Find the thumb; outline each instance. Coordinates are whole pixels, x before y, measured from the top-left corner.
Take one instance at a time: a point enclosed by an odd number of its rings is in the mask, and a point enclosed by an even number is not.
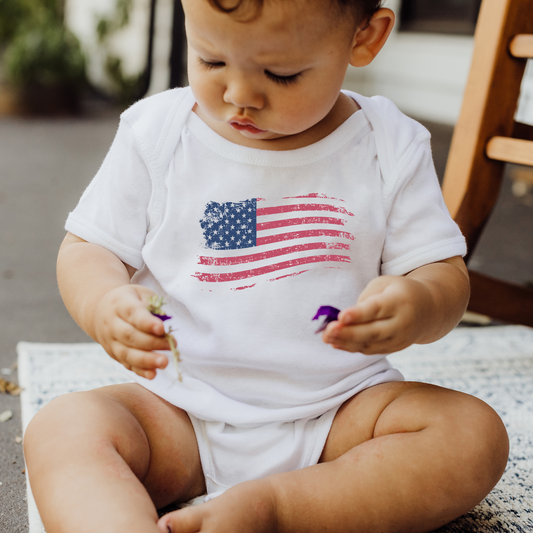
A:
[[[382,304],[380,296],[392,282],[396,278],[393,276],[380,276],[371,280],[359,296],[354,306],[343,310],[339,315],[338,320],[340,324],[345,325],[371,321],[375,319],[380,315]]]
[[[395,277],[393,276],[379,276],[370,281],[363,291],[360,294],[357,300],[357,303],[361,303],[371,297],[381,293],[390,285]]]

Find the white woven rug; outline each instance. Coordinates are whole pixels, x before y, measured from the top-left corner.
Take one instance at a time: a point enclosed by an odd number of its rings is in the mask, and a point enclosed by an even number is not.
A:
[[[438,533],[473,532],[533,532],[533,329],[517,326],[502,326],[481,328],[458,328],[436,343],[425,346],[414,346],[390,357],[391,361],[404,373],[406,379],[429,382],[475,395],[490,404],[503,418],[511,439],[510,459],[504,477],[482,503],[467,514],[439,530]],[[19,361],[19,379],[25,390],[21,395],[23,424],[24,430],[33,415],[49,401],[59,395],[126,381],[98,344],[50,344],[20,343],[18,347]],[[33,498],[28,490],[30,533],[44,532]]]

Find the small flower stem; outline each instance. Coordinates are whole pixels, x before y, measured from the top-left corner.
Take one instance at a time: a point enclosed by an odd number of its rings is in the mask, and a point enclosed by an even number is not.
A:
[[[174,364],[176,369],[179,381],[182,382],[182,375],[179,368],[179,363],[181,360],[180,353],[177,347],[171,334],[172,330],[170,328],[168,332],[164,335],[169,343],[173,357]]]
[[[163,312],[164,299],[161,297],[153,294],[149,299],[148,311],[153,315],[161,319],[163,322],[172,318]],[[177,372],[178,380],[182,382],[182,375],[179,368],[179,363],[181,360],[180,353],[172,336],[172,329],[171,326],[165,334],[165,337],[169,344],[173,357],[175,367]]]

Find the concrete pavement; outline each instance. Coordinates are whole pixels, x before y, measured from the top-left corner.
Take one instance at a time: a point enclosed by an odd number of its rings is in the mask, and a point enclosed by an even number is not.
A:
[[[10,368],[16,360],[16,345],[19,341],[50,342],[85,342],[89,339],[76,325],[65,310],[58,291],[55,278],[55,257],[64,234],[63,225],[67,215],[98,168],[113,138],[118,122],[118,111],[107,110],[79,119],[36,120],[0,118],[0,369]],[[0,393],[0,413],[11,409],[14,418],[0,424],[0,531],[4,533],[19,533],[27,530],[27,518],[24,467],[22,445],[14,440],[21,435],[20,398]],[[6,380],[17,380],[16,372],[12,376],[3,375]]]

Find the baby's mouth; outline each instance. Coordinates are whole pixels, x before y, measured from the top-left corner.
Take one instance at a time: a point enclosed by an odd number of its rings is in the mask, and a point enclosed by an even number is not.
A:
[[[267,130],[262,130],[256,127],[256,126],[249,122],[244,122],[232,120],[229,123],[233,128],[239,131],[245,131],[249,133],[256,134],[263,133]]]

